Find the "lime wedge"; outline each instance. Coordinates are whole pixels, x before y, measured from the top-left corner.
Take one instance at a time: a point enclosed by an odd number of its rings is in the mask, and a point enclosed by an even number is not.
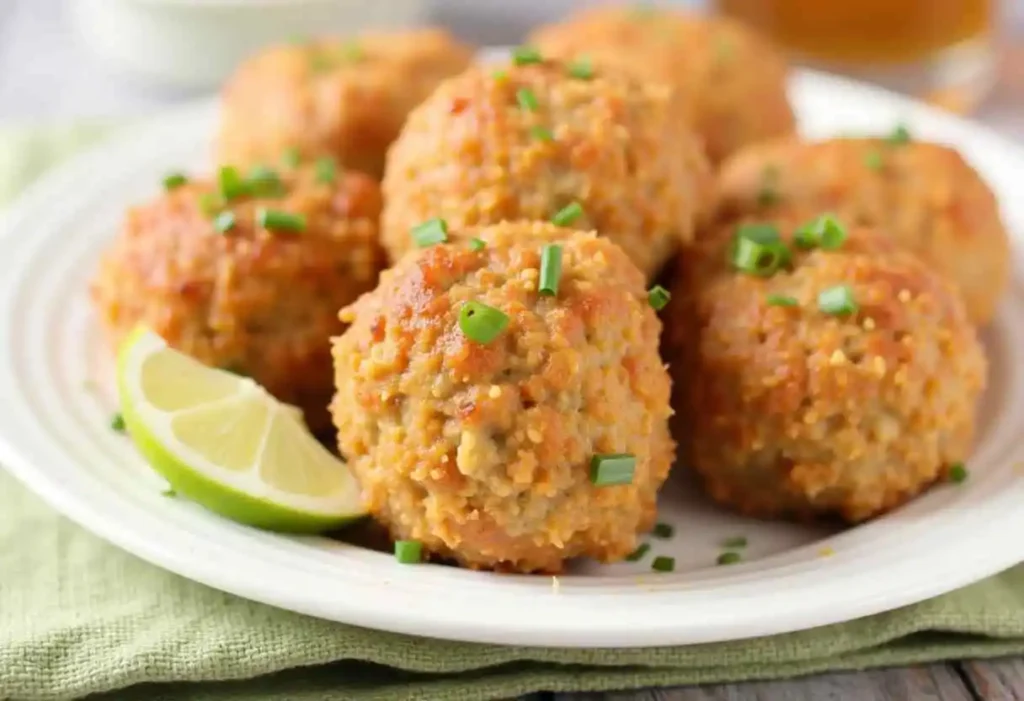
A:
[[[253,380],[207,366],[168,347],[161,337],[145,329],[138,329],[125,340],[118,353],[117,378],[122,412],[128,432],[144,457],[180,494],[223,516],[257,527],[290,532],[318,532],[334,528],[364,516],[357,483],[346,465],[337,459],[310,434],[301,420],[301,412],[278,401]]]

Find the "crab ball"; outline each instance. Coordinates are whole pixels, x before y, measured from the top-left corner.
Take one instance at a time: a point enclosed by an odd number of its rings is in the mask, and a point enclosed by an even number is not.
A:
[[[834,228],[821,245],[794,242],[789,229],[757,224],[719,230],[684,255],[668,317],[668,358],[677,382],[676,401],[685,453],[714,499],[745,514],[766,517],[838,516],[852,523],[889,511],[922,491],[969,455],[975,424],[975,409],[986,380],[986,357],[957,289],[915,257],[869,229],[851,229],[839,247]],[[782,235],[772,244],[772,231]]]
[[[910,140],[902,129],[889,138],[844,138],[813,142],[784,140],[747,149],[725,163],[719,175],[720,212],[723,218],[750,216],[765,219],[831,211],[848,223],[876,227],[898,244],[917,254],[930,266],[956,284],[963,295],[969,317],[975,324],[984,325],[992,318],[1008,284],[1010,269],[1009,241],[996,198],[977,172],[952,147]]]
[[[278,172],[261,169],[248,178],[229,168],[221,171],[218,185],[206,180],[176,183],[165,194],[128,212],[120,233],[104,253],[92,283],[92,297],[109,340],[115,348],[136,325],[145,325],[163,337],[171,346],[207,364],[251,376],[281,400],[301,407],[312,429],[328,428],[332,370],[329,339],[344,329],[336,313],[375,285],[385,258],[378,242],[378,219],[381,203],[378,185],[364,174],[336,172],[329,183],[323,168],[304,167],[294,171]]]
[[[241,165],[276,164],[283,155],[293,150],[306,158],[331,154],[343,165],[379,177],[383,171],[386,150],[397,135],[409,111],[424,99],[442,80],[463,70],[470,62],[474,52],[441,29],[428,28],[410,31],[368,34],[352,38],[332,38],[270,48],[245,61],[223,89],[222,114],[217,149],[220,162]]]
[[[653,525],[656,494],[674,459],[674,445],[668,431],[670,380],[657,351],[661,323],[648,303],[644,277],[619,247],[604,238],[539,222],[507,222],[471,232],[478,241],[439,244],[409,255],[383,275],[378,288],[341,312],[350,329],[334,340],[336,396],[331,406],[341,451],[358,478],[370,511],[396,538],[419,540],[426,551],[473,568],[558,573],[566,559],[586,555],[605,562],[620,560],[637,546],[637,535]],[[549,264],[557,249],[561,266]]]
[[[519,219],[547,221],[582,230],[595,230],[621,246],[646,275],[653,276],[681,242],[691,238],[701,204],[701,186],[712,178],[696,139],[676,129],[670,117],[671,90],[607,70],[581,72],[564,63],[527,56],[508,66],[477,66],[446,82],[412,114],[389,154],[384,184],[383,241],[394,261],[416,244],[409,230],[431,217],[444,217],[457,233],[473,226]]]
[[[780,52],[764,38],[746,26],[730,19],[654,7],[597,7],[581,11],[562,22],[539,28],[530,39],[544,53],[568,59],[589,59],[597,65],[620,67],[646,79],[664,81],[678,90],[682,109],[678,119],[692,126],[703,139],[709,157],[715,164],[747,144],[795,132],[795,118],[786,94],[787,66]]]

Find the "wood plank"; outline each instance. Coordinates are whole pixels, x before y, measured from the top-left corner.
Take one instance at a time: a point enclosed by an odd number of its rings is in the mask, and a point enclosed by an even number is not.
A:
[[[973,697],[954,668],[944,665],[933,665],[910,668],[824,675],[789,681],[712,685],[601,694],[554,694],[554,701],[907,701],[973,701]]]
[[[987,701],[1024,701],[1024,658],[1009,658],[1000,660],[974,661],[965,661],[958,664],[963,675],[978,698]]]

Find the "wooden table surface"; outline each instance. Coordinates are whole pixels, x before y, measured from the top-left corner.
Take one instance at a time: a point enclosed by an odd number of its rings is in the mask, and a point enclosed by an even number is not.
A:
[[[1024,658],[987,661],[969,661],[904,668],[875,670],[856,673],[830,674],[785,681],[677,687],[668,689],[579,694],[533,694],[518,701],[1011,701],[1024,700]]]

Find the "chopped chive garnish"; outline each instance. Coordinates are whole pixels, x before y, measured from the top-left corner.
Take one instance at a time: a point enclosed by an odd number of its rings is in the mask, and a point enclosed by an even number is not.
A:
[[[470,246],[471,250],[478,252],[484,250],[486,245],[484,241],[479,238],[472,238],[470,241]]]
[[[825,313],[835,315],[844,315],[858,312],[859,307],[854,298],[852,290],[848,285],[839,285],[823,290],[818,296],[818,305],[820,310]]]
[[[723,548],[734,549],[743,548],[748,545],[747,537],[741,536],[726,538],[722,543]]]
[[[538,125],[530,128],[530,134],[536,139],[540,141],[554,141],[554,136],[550,129]]]
[[[959,462],[952,465],[949,469],[948,478],[951,482],[959,484],[967,480],[969,475],[968,471],[962,462]]]
[[[647,543],[641,543],[633,552],[626,556],[626,560],[630,562],[635,562],[642,559],[650,549],[650,545]]]
[[[674,533],[674,529],[672,525],[665,523],[656,523],[651,533],[654,537],[666,539],[672,537]]]
[[[423,248],[446,242],[448,231],[446,220],[439,218],[431,218],[412,228],[411,235],[419,248]]]
[[[770,294],[766,296],[766,302],[769,306],[792,307],[798,306],[799,302],[795,297],[784,295]]]
[[[648,292],[648,300],[649,304],[654,310],[659,311],[663,309],[667,305],[671,298],[671,294],[663,287],[659,285],[654,285]]]
[[[736,236],[742,238],[748,239],[757,243],[764,244],[776,243],[781,240],[778,228],[774,225],[770,224],[747,224],[739,227],[736,231]]]
[[[237,222],[235,213],[231,211],[223,211],[215,217],[213,224],[216,230],[221,233],[226,233],[232,230],[236,225]]]
[[[752,275],[767,277],[772,275],[789,262],[790,255],[788,249],[782,242],[759,243],[752,239],[744,237],[738,237],[733,248],[733,264],[736,269]]]
[[[301,161],[301,155],[299,149],[293,147],[285,150],[282,156],[282,163],[286,166],[292,168],[298,166]]]
[[[317,182],[325,184],[335,184],[337,171],[336,164],[333,158],[329,157],[322,157],[317,159],[315,166],[315,178]]]
[[[165,191],[170,191],[179,187],[187,183],[188,181],[187,177],[183,174],[179,173],[172,173],[164,177],[163,184]]]
[[[507,79],[508,75],[507,71],[503,70],[496,70],[492,73],[492,77],[499,82]]]
[[[518,89],[516,95],[518,104],[523,110],[533,112],[539,108],[539,103],[535,94],[530,88],[523,87],[523,88]]]
[[[422,556],[422,543],[415,540],[397,540],[394,545],[394,554],[397,561],[402,564],[413,564],[421,562]]]
[[[270,197],[276,197],[284,194],[284,186],[279,177],[276,171],[266,166],[258,165],[250,169],[247,179],[250,193],[255,196]]]
[[[498,309],[475,300],[466,302],[460,310],[458,321],[459,328],[466,337],[479,344],[488,344],[498,337],[508,326],[510,319],[505,313]]]
[[[738,552],[732,551],[728,551],[720,554],[717,559],[717,565],[729,565],[737,563],[741,561],[741,556]]]
[[[300,232],[306,229],[306,220],[304,216],[280,210],[261,208],[257,211],[257,221],[260,226],[268,230],[283,232]]]
[[[359,61],[365,58],[365,51],[361,46],[354,42],[348,42],[339,49],[338,53],[341,58],[346,61]]]
[[[177,496],[177,492],[172,488],[168,488],[161,491],[161,495],[165,497],[172,498]]]
[[[591,79],[594,74],[593,66],[589,58],[584,57],[569,64],[568,68],[568,72],[570,76],[578,79],[585,80]]]
[[[584,213],[582,205],[578,202],[573,202],[563,208],[552,217],[552,222],[559,226],[567,226],[571,224],[581,217]]]
[[[212,217],[220,210],[223,205],[223,201],[218,193],[210,192],[199,194],[198,201],[198,205],[203,214],[208,217]]]
[[[514,63],[519,66],[539,63],[543,62],[543,58],[541,54],[536,48],[529,46],[520,46],[513,50],[512,58]]]
[[[820,247],[826,250],[835,250],[841,247],[848,237],[847,229],[831,214],[823,214],[816,219],[800,227],[794,234],[794,242],[802,248],[809,248]]]
[[[596,454],[591,459],[591,482],[597,486],[604,486],[628,484],[632,483],[636,462],[636,457],[630,454]]]
[[[887,138],[888,143],[892,145],[901,145],[910,142],[912,138],[908,128],[903,124],[899,124]]]
[[[664,556],[659,556],[654,558],[651,565],[652,570],[665,573],[674,571],[675,565],[675,558]]]
[[[121,433],[126,432],[126,426],[124,418],[120,412],[116,412],[111,416],[110,423],[110,427],[113,431]]]
[[[538,288],[540,295],[557,296],[562,267],[562,245],[548,244],[542,250]]]
[[[227,202],[239,197],[245,196],[250,193],[249,183],[242,177],[237,168],[230,166],[223,166],[218,171],[218,186],[221,197]]]
[[[881,152],[873,150],[865,154],[864,161],[866,167],[871,170],[878,171],[882,169],[884,164]]]

